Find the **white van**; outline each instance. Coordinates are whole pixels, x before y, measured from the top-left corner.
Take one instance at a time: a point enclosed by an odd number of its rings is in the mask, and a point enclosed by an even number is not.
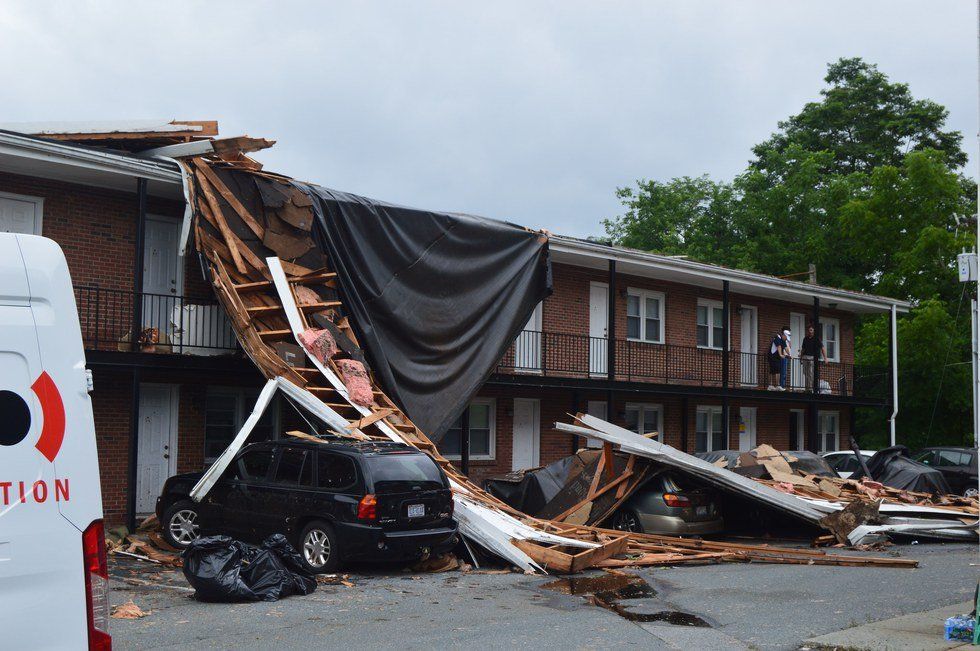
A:
[[[111,649],[111,639],[108,632],[108,584],[99,472],[93,416],[79,322],[66,260],[57,243],[42,237],[0,232],[0,633],[3,648],[68,648]]]

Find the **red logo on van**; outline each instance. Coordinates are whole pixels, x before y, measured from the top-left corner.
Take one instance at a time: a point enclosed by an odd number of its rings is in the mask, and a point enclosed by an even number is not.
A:
[[[44,370],[31,387],[41,404],[43,419],[42,431],[35,446],[46,459],[53,462],[61,448],[64,437],[66,420],[63,402],[57,387],[49,375]]]

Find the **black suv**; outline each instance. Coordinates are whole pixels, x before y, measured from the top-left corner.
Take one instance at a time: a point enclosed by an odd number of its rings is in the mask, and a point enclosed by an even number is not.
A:
[[[978,461],[975,449],[966,447],[951,446],[923,448],[913,459],[935,468],[942,474],[954,493],[967,496],[976,496],[978,491]]]
[[[427,454],[399,443],[283,440],[250,444],[242,450],[201,503],[191,501],[188,494],[203,473],[182,474],[168,478],[155,507],[167,542],[181,549],[201,535],[224,534],[255,543],[274,533],[283,533],[296,546],[308,567],[315,572],[332,572],[341,561],[365,559],[384,560],[407,560],[450,550],[458,541],[451,490],[444,472]]]

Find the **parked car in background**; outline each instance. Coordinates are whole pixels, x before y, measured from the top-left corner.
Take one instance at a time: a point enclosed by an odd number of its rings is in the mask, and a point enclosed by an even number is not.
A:
[[[255,543],[274,533],[282,533],[296,546],[310,571],[331,573],[341,562],[362,559],[385,560],[408,560],[449,551],[458,541],[451,490],[444,472],[428,455],[403,444],[383,442],[352,442],[340,439],[318,442],[291,439],[250,444],[243,449],[201,503],[191,501],[188,494],[203,473],[180,474],[167,480],[155,507],[168,543],[182,549],[203,534],[223,534]]]
[[[978,462],[976,450],[972,448],[956,446],[941,446],[921,449],[913,459],[935,468],[941,472],[954,493],[969,496],[976,496],[978,492]]]
[[[848,478],[855,472],[861,468],[860,463],[853,451],[835,451],[825,453],[823,456],[834,471],[842,478]],[[860,450],[860,454],[866,463],[875,453],[875,451],[869,450]]]
[[[614,514],[611,521],[613,527],[619,530],[639,533],[685,535],[716,533],[724,529],[724,521],[713,490],[687,485],[668,471],[652,477],[631,496]]]

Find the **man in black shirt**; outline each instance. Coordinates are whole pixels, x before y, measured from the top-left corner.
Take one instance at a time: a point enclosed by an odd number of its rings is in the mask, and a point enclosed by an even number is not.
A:
[[[821,340],[815,334],[815,329],[812,323],[808,325],[806,334],[802,341],[801,346],[800,353],[805,384],[807,391],[812,391],[813,385],[813,381],[814,361],[819,355],[825,364],[827,361],[826,352]]]

